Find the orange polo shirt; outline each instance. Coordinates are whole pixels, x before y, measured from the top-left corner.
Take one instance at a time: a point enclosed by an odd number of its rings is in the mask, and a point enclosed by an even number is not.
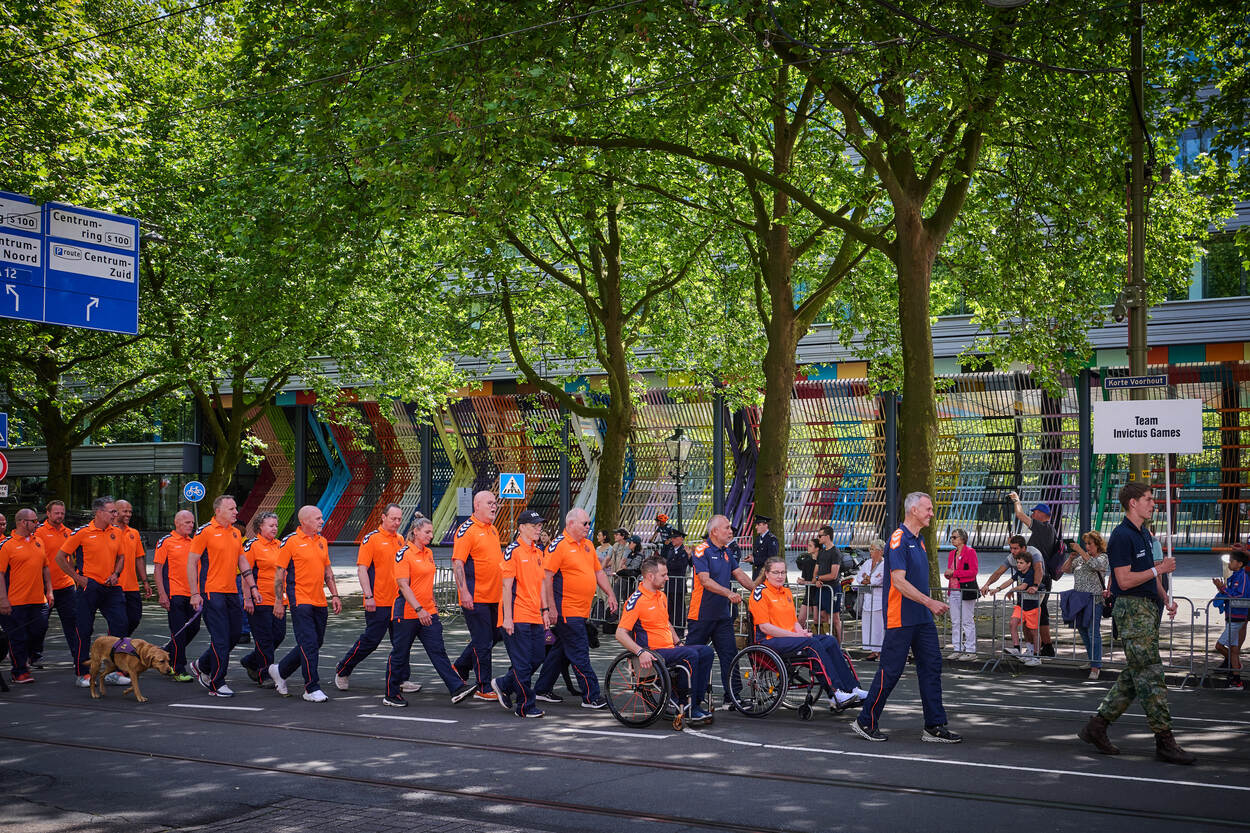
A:
[[[512,617],[514,623],[542,624],[542,586],[544,578],[543,553],[536,545],[515,541],[503,551],[502,579],[514,579],[512,591]]]
[[[465,574],[469,590],[475,603],[499,603],[502,597],[501,570],[503,555],[498,532],[494,525],[481,522],[471,517],[458,527],[455,534],[452,559],[464,563]]]
[[[279,561],[285,563],[287,571],[287,595],[291,605],[311,605],[317,607],[327,607],[327,598],[324,591],[325,569],[330,566],[327,540],[320,534],[309,536],[298,529],[283,539]]]
[[[628,598],[621,615],[618,626],[627,630],[635,641],[644,648],[660,649],[674,647],[666,594],[662,591],[651,591],[640,584],[638,589]]]
[[[258,536],[244,542],[244,551],[252,567],[253,576],[261,595],[261,604],[271,606],[275,604],[276,598],[274,580],[277,567],[286,565],[281,563],[281,543],[276,539],[270,540]]]
[[[47,565],[43,544],[35,535],[25,538],[14,534],[0,543],[0,573],[8,572],[6,586],[9,603],[13,605],[43,605],[46,601],[43,575]]]
[[[396,553],[405,546],[404,538],[397,533],[387,533],[379,527],[365,536],[358,550],[357,565],[369,567],[374,599],[377,606],[384,609],[392,607],[398,592],[394,574],[396,562]]]
[[[175,531],[163,536],[157,543],[154,553],[154,564],[165,564],[166,590],[169,596],[191,596],[191,588],[188,582],[187,565],[193,538],[179,534]]]
[[[74,531],[62,545],[60,550],[71,557],[81,549],[82,555],[82,564],[80,572],[85,576],[101,584],[105,583],[110,575],[117,569],[118,556],[121,552],[121,539],[114,527],[110,526],[105,529],[100,529],[92,522]]]
[[[243,536],[234,525],[222,525],[215,519],[200,527],[192,542],[190,555],[193,560],[206,555],[207,567],[200,561],[200,579],[205,593],[238,593],[238,588],[235,580],[239,570],[239,557],[243,550]]]
[[[428,548],[409,545],[398,551],[394,557],[394,577],[398,586],[398,579],[406,579],[418,602],[424,610],[434,616],[438,613],[433,592],[436,568],[433,552]],[[398,619],[409,620],[417,618],[415,609],[399,594],[397,588],[397,596],[393,605],[393,618]]]
[[[785,586],[775,589],[765,581],[757,585],[750,598],[749,608],[757,633],[757,638],[770,639],[774,637],[759,630],[760,624],[769,624],[791,632],[797,623],[797,619],[793,596],[789,588]]]
[[[125,591],[139,591],[139,582],[136,571],[136,559],[147,556],[139,532],[132,527],[128,526],[124,528],[115,526],[122,540],[122,551],[124,558],[123,570],[118,585]]]
[[[565,532],[553,539],[549,546],[544,569],[553,573],[553,592],[557,609],[561,617],[588,617],[597,587],[596,574],[602,567],[592,543],[586,538],[576,542],[570,541]]]
[[[49,569],[53,591],[73,586],[73,579],[56,565],[56,555],[72,532],[63,524],[59,527],[53,527],[45,520],[34,532],[43,545]]]

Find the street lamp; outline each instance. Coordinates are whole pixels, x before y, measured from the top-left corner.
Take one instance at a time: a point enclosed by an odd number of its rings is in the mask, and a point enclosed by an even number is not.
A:
[[[681,490],[692,443],[681,427],[677,427],[673,435],[663,441],[670,464],[670,474],[674,478],[676,490],[676,512],[678,529],[684,531],[684,525]]]

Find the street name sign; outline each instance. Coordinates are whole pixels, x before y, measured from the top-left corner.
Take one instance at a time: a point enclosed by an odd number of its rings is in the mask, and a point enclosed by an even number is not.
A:
[[[57,202],[37,206],[29,197],[0,191],[0,316],[40,322],[130,334],[138,333],[138,284],[139,223],[136,219]]]
[[[1102,387],[1107,390],[1145,388],[1167,387],[1168,383],[1167,373],[1150,375],[1138,376],[1104,377]]]
[[[1198,399],[1177,399],[1169,400],[1093,401],[1093,452],[1100,454],[1183,454],[1202,453],[1203,447],[1202,401]]]

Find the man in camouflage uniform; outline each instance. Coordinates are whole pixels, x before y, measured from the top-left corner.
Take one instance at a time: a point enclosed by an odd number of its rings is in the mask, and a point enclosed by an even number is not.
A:
[[[1127,665],[1101,703],[1097,712],[1078,733],[1080,739],[1095,746],[1102,754],[1117,755],[1120,750],[1110,742],[1107,728],[1125,712],[1134,699],[1139,700],[1156,739],[1156,758],[1170,763],[1191,764],[1197,759],[1178,745],[1173,735],[1159,648],[1159,627],[1163,608],[1174,618],[1177,608],[1175,601],[1170,603],[1160,577],[1175,570],[1175,560],[1169,556],[1156,565],[1153,556],[1153,539],[1145,524],[1154,512],[1154,502],[1149,484],[1132,482],[1121,488],[1120,501],[1125,510],[1125,518],[1113,532],[1108,543],[1108,557],[1111,569],[1111,590],[1115,597],[1113,619],[1124,644]]]

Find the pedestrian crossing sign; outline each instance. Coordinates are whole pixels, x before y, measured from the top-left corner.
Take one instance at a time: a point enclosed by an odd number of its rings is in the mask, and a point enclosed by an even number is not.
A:
[[[500,499],[525,499],[525,473],[500,473]]]

